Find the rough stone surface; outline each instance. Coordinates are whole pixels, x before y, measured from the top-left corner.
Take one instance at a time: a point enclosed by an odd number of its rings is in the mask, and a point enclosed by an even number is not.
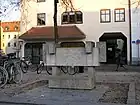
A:
[[[46,60],[47,64],[47,65],[51,65],[64,66],[99,66],[99,49],[97,48],[93,48],[93,52],[89,54],[86,54],[85,49],[86,48],[57,48],[56,53],[57,54],[52,55],[48,54],[46,55],[47,61]]]
[[[123,84],[125,83],[121,84],[108,84],[109,88],[103,95],[99,100],[99,102],[112,103],[116,103],[127,104],[128,94],[129,88],[129,84]]]
[[[52,70],[52,76],[53,74],[52,81],[50,78],[49,83],[49,87],[52,88],[63,88],[78,89],[93,89],[95,86],[95,81],[96,83],[95,78],[95,71],[94,67],[88,67],[88,71],[87,75],[83,75],[87,73],[85,73],[79,74],[81,73],[70,76],[65,76],[65,78],[63,73],[59,74],[61,73],[58,73],[58,69],[55,67],[53,67]],[[57,76],[58,78],[55,77]]]

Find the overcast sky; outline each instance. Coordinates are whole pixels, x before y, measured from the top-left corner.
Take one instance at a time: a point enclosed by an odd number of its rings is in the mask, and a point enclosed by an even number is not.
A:
[[[19,21],[20,17],[19,3],[18,0],[0,0],[0,20],[5,21]]]

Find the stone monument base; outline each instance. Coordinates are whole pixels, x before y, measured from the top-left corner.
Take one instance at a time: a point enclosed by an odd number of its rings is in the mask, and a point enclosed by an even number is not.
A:
[[[81,73],[73,75],[69,76],[71,75],[64,75],[64,74],[62,75],[60,71],[60,70],[57,69],[57,67],[53,67],[52,72],[52,79],[49,80],[49,88],[53,88],[64,89],[91,89],[95,88],[95,71],[94,67],[88,67],[88,71],[85,75],[85,73]]]

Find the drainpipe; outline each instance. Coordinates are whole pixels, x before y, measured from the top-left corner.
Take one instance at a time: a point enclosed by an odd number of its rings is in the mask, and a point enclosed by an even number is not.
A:
[[[129,16],[129,29],[130,41],[130,47],[129,45],[130,49],[130,66],[132,63],[132,44],[131,46],[132,38],[132,33],[131,26],[132,28],[131,23],[131,0],[128,0],[128,4]]]

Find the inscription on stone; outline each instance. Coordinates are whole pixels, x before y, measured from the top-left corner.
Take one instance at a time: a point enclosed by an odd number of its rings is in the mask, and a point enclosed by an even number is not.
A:
[[[81,66],[86,65],[86,58],[85,49],[83,48],[57,48],[56,55],[56,64],[58,65],[73,66]]]

